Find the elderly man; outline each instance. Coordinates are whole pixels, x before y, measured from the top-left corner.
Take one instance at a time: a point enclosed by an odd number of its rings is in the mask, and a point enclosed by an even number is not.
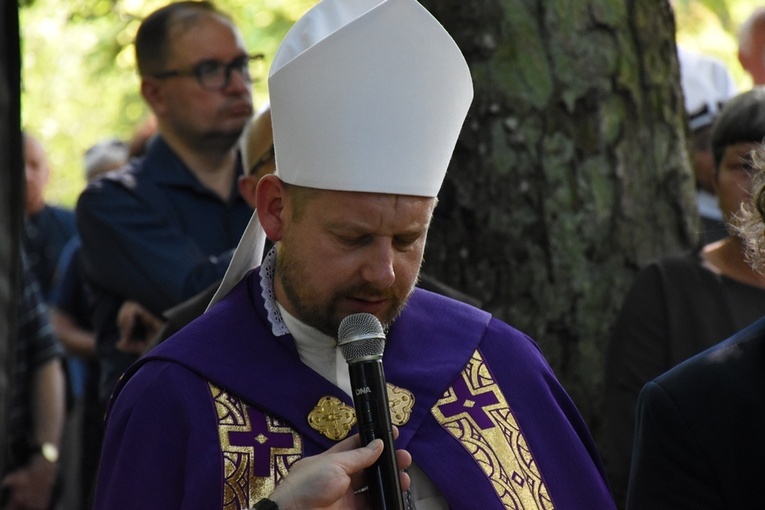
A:
[[[314,500],[302,498],[294,477],[306,464],[332,465],[326,452],[357,430],[348,368],[337,347],[338,326],[347,315],[364,312],[374,315],[387,330],[384,364],[393,421],[400,432],[396,445],[411,454],[412,463],[403,485],[406,507],[424,509],[528,508],[613,509],[597,453],[582,419],[530,338],[475,307],[415,287],[437,195],[472,98],[472,80],[462,53],[440,24],[414,0],[323,0],[294,25],[274,58],[269,83],[277,172],[262,177],[257,187],[258,225],[276,245],[263,262],[202,316],[148,354],[125,375],[109,413],[97,502],[98,508],[319,508],[368,508],[362,482],[353,469],[337,471],[342,490],[330,484],[314,484]],[[253,250],[244,241],[237,250]],[[399,455],[400,469],[409,463]]]
[[[50,169],[47,155],[40,141],[26,131],[24,135],[25,193],[24,246],[28,256],[29,263],[45,300],[49,301],[52,290],[56,282],[56,268],[60,257],[66,245],[76,234],[75,217],[73,211],[46,202],[44,193],[50,178]]]

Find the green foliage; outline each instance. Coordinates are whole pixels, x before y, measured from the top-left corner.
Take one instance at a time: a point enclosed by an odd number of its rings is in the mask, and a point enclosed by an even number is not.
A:
[[[84,184],[81,165],[83,152],[101,138],[115,136],[129,138],[148,113],[138,91],[138,82],[134,69],[132,43],[140,18],[168,1],[160,0],[19,0],[23,59],[22,117],[25,128],[38,135],[48,151],[53,174],[48,191],[48,200],[72,206]],[[726,62],[743,88],[749,87],[748,79],[736,60],[735,29],[758,4],[756,0],[674,0],[678,31],[678,40],[687,45],[716,55]],[[217,0],[216,4],[235,19],[241,30],[248,48],[265,53],[270,59],[288,28],[317,0]],[[526,81],[528,74],[537,75],[552,63],[539,58],[535,30],[529,30],[528,13],[521,8],[522,3],[510,2],[518,11],[509,20],[507,29],[527,31],[535,36],[525,40],[533,42],[495,62],[493,70],[474,68],[475,77],[480,80],[485,72],[513,78],[506,81],[521,90],[533,89],[540,98],[550,94],[550,82],[532,87]],[[625,5],[621,2],[602,0],[590,15],[603,20]],[[603,54],[582,55],[609,66],[607,48],[612,44],[607,37],[599,47]],[[267,98],[266,82],[255,85],[255,102],[261,105]],[[573,8],[579,3],[569,0],[556,0]],[[563,44],[560,52],[578,51]],[[624,70],[632,69],[632,63],[621,62]],[[570,16],[565,22],[575,23],[578,16]],[[528,72],[516,76],[518,67]],[[523,66],[509,66],[520,60]]]
[[[741,67],[737,59],[737,29],[756,8],[761,7],[761,2],[757,0],[673,0],[677,30],[677,42],[686,47],[708,54],[713,55],[725,62],[742,90],[749,88],[751,84],[751,79]]]
[[[691,11],[701,6],[716,16],[722,26],[727,30],[732,32],[736,28],[732,18],[728,3],[732,3],[725,0],[705,0],[701,1],[693,0],[678,0],[675,2],[677,11]]]
[[[149,113],[139,93],[132,44],[140,19],[156,8],[166,4],[167,0],[70,0],[63,2],[56,0],[21,0],[19,6],[23,66],[22,119],[23,127],[39,137],[47,151],[52,171],[47,197],[51,202],[73,206],[84,185],[82,158],[87,148],[101,139],[116,136],[128,140]],[[285,33],[300,16],[314,4],[316,0],[217,0],[216,5],[233,17],[240,29],[248,49],[265,53],[269,62]],[[267,85],[265,77],[254,86],[256,106],[267,100]]]

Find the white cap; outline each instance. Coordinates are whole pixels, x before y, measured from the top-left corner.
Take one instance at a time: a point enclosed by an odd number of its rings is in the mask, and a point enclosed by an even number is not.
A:
[[[468,66],[457,45],[436,19],[415,0],[322,0],[296,23],[286,36],[275,56],[269,79],[277,174],[286,183],[322,189],[390,193],[433,197],[438,193],[473,96],[472,81]]]
[[[270,71],[269,90],[277,174],[286,183],[327,190],[371,192],[434,197],[438,194],[473,95],[472,81],[468,66],[457,45],[437,20],[415,0],[323,0],[296,22],[278,49]],[[222,283],[210,306],[223,297],[250,269],[260,263],[265,236],[255,214],[245,231]]]
[[[683,48],[678,47],[681,81],[685,102],[685,108],[689,121],[689,127],[693,131],[712,124],[714,120],[719,114],[723,104],[737,93],[737,87],[731,74],[723,62],[713,57],[689,51]]]

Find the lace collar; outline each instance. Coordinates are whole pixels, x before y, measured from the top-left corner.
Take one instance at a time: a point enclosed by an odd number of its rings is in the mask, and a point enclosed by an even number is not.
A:
[[[260,278],[261,292],[272,330],[273,335],[279,337],[290,333],[285,322],[275,298],[274,291],[274,280],[276,257],[276,247],[273,247],[268,253],[261,265],[259,274]]]

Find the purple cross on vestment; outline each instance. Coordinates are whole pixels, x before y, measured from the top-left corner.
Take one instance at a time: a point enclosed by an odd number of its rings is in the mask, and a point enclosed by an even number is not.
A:
[[[494,423],[486,413],[483,407],[499,403],[498,399],[494,393],[490,391],[476,394],[472,393],[468,387],[464,377],[460,376],[452,386],[456,397],[455,401],[438,406],[445,419],[462,413],[467,413],[473,420],[480,429],[486,429],[494,427]]]
[[[256,477],[269,477],[271,473],[271,448],[294,448],[294,438],[292,432],[278,432],[269,430],[265,414],[253,408],[248,406],[247,413],[251,427],[250,431],[229,432],[229,441],[232,446],[245,447],[252,447],[254,452],[253,472]]]

